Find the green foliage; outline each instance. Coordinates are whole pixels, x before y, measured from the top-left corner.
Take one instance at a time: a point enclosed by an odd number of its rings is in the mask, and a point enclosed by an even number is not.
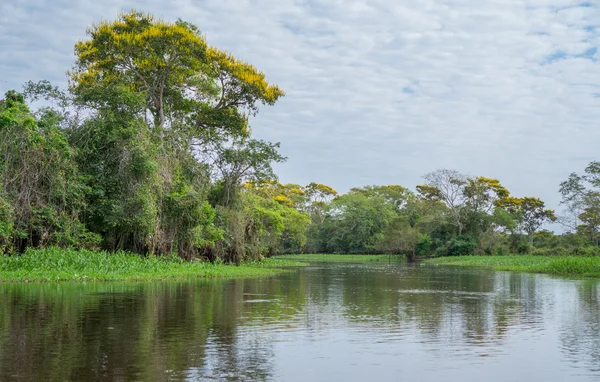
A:
[[[112,100],[103,97],[99,98],[94,95],[98,89],[125,88],[127,92],[141,97],[144,101],[143,109],[139,110],[138,117],[145,117],[146,111],[153,116],[152,127],[161,131],[164,127],[185,131],[195,138],[203,139],[209,134],[218,132],[239,135],[247,135],[247,112],[257,113],[257,103],[273,104],[283,93],[278,87],[267,83],[263,74],[250,65],[208,45],[197,27],[187,22],[167,22],[142,12],[132,11],[120,14],[117,20],[101,22],[87,29],[88,38],[75,44],[76,63],[70,73],[72,92],[80,97],[82,101],[92,103],[97,107],[111,107]]]
[[[438,265],[471,266],[490,268],[496,270],[544,273],[565,276],[600,277],[600,257],[576,257],[572,256],[560,257],[522,255],[518,256],[466,256],[458,258],[442,258],[427,260],[425,264]]]
[[[408,256],[410,260],[414,259],[417,249],[417,247],[421,241],[421,234],[414,228],[410,226],[408,218],[404,216],[399,216],[389,222],[381,234],[375,247],[379,252],[394,254],[404,254]]]
[[[0,104],[0,242],[3,251],[9,252],[31,246],[57,245],[64,246],[80,245],[85,246],[95,246],[98,242],[99,238],[89,232],[79,220],[79,215],[84,205],[84,196],[89,190],[82,184],[80,175],[73,159],[73,151],[64,132],[59,126],[59,116],[49,110],[43,110],[38,116],[34,116],[24,102],[23,96],[15,92],[7,92],[5,101]]]
[[[533,235],[545,222],[554,221],[557,219],[553,210],[545,209],[545,205],[543,201],[537,198],[530,197],[520,198],[508,197],[501,200],[498,205],[504,208],[516,217],[518,224],[522,230],[526,232],[529,237],[529,242],[530,246],[533,246]]]
[[[145,258],[138,255],[120,251],[112,253],[86,250],[68,250],[52,247],[39,250],[28,249],[22,256],[0,256],[0,281],[93,281],[138,280],[142,281],[173,279],[186,279],[204,277],[235,277],[268,276],[278,274],[286,271],[283,267],[290,266],[302,266],[302,263],[289,261],[267,261],[260,263],[245,262],[238,267],[215,264],[203,261],[186,262],[178,257],[149,257]]]
[[[414,194],[409,190],[402,186],[398,185],[388,185],[384,186],[368,186],[361,188],[355,188],[351,189],[350,193],[359,193],[369,197],[380,197],[386,200],[386,202],[392,205],[398,211],[402,210],[408,202],[414,198]]]
[[[0,194],[0,253],[9,252],[11,248],[13,240],[15,219],[14,215],[14,211],[13,207],[9,201]]]
[[[470,255],[474,253],[477,247],[477,243],[471,236],[462,236],[454,237],[447,245],[447,256],[463,256]]]
[[[600,162],[594,161],[589,164],[582,175],[575,173],[571,173],[568,179],[560,184],[559,192],[563,195],[561,204],[565,205],[567,209],[567,216],[563,217],[563,221],[570,221],[571,227],[595,245],[600,245]]]
[[[158,224],[158,213],[160,209],[160,194],[156,193],[162,189],[161,180],[158,175],[159,166],[158,149],[156,144],[152,142],[151,133],[147,125],[140,120],[130,116],[108,110],[102,110],[98,115],[88,120],[80,127],[71,132],[71,140],[77,149],[76,160],[90,190],[87,200],[86,224],[95,232],[103,236],[105,248],[113,249],[124,249],[138,251],[150,246],[152,237]]]
[[[267,83],[262,72],[232,56],[208,45],[197,27],[184,21],[166,22],[142,12],[122,13],[115,21],[103,21],[87,29],[88,37],[75,45],[76,62],[69,74],[69,92],[63,92],[46,81],[26,84],[27,95],[34,100],[43,99],[54,102],[58,110],[43,109],[35,116],[29,111],[21,95],[10,92],[0,106],[0,147],[2,179],[0,194],[0,249],[5,252],[38,246],[55,245],[81,247],[100,246],[111,251],[124,250],[145,254],[176,254],[187,259],[204,256],[214,261],[241,261],[245,259],[259,259],[286,246],[301,247],[306,241],[305,228],[310,220],[305,213],[270,198],[258,198],[243,190],[242,183],[248,180],[274,179],[271,163],[286,160],[278,152],[279,144],[251,139],[248,126],[249,116],[256,114],[260,103],[272,105],[283,93],[277,86]]]
[[[361,193],[350,193],[339,197],[333,200],[326,211],[326,216],[319,234],[323,248],[326,252],[337,253],[362,253],[375,251],[376,244],[382,237],[383,230],[395,215],[393,206],[386,202],[384,198],[377,196],[370,198]]]
[[[415,250],[417,256],[418,255],[424,256],[430,254],[433,245],[433,241],[431,237],[427,234],[421,234],[418,239]]]
[[[214,195],[214,203],[226,206],[231,206],[236,200],[240,191],[242,182],[258,182],[277,178],[272,169],[272,162],[279,163],[283,162],[287,159],[278,153],[279,144],[258,140],[242,138],[243,139],[234,139],[231,145],[227,145],[226,142],[215,142],[210,155],[212,164],[216,169],[221,179],[218,190]]]
[[[581,256],[585,257],[592,256],[600,256],[600,248],[592,246],[582,246],[580,247],[563,247],[541,248],[534,248],[531,252],[532,255],[543,256]]]
[[[572,174],[561,186],[561,193],[576,222],[571,232],[560,236],[540,229],[557,218],[541,199],[513,197],[498,179],[465,175],[453,170],[441,169],[425,175],[425,184],[416,186],[416,193],[398,184],[357,187],[342,195],[327,185],[312,182],[305,186],[279,183],[272,165],[287,160],[279,152],[279,144],[252,138],[249,123],[261,105],[273,105],[284,92],[266,81],[264,74],[249,64],[208,45],[198,27],[183,21],[167,22],[133,10],[112,21],[103,21],[88,28],[86,38],[75,45],[76,60],[69,74],[69,89],[65,92],[46,81],[26,84],[26,95],[32,100],[50,100],[56,109],[43,108],[32,114],[22,95],[10,91],[0,105],[0,252],[23,252],[26,248],[50,246],[123,250],[146,255],[176,255],[184,259],[206,258],[214,262],[258,261],[278,253],[375,253],[404,254],[412,261],[416,256],[523,253],[539,251],[596,254],[592,246],[600,243],[600,162],[592,162],[582,175]]]

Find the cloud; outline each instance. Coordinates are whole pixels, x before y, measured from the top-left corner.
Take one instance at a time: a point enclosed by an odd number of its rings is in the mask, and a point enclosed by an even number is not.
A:
[[[497,177],[517,195],[541,196],[553,207],[559,206],[558,185],[571,171],[581,171],[589,161],[598,159],[600,107],[600,7],[594,3],[566,0],[430,0],[395,2],[380,0],[327,0],[235,1],[219,0],[166,2],[109,0],[104,2],[24,0],[0,3],[0,45],[5,53],[0,56],[0,91],[20,87],[24,81],[46,79],[65,84],[64,72],[73,62],[72,45],[85,35],[85,28],[94,21],[114,18],[118,10],[141,9],[167,19],[183,18],[198,25],[212,44],[256,65],[288,93],[275,107],[265,107],[251,125],[258,137],[282,142],[282,151],[290,160],[277,168],[282,181],[302,183],[319,180],[343,191],[364,184],[400,184],[411,187],[420,182],[422,174],[440,168],[452,168],[474,175]]]

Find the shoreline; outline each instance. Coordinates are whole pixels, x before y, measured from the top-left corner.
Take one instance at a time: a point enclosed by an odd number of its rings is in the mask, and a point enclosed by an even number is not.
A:
[[[333,263],[337,262],[354,263],[387,262],[391,260],[395,262],[406,257],[402,255],[372,254],[373,255],[367,254],[286,254],[272,257],[279,261],[284,260],[307,262],[329,262]]]
[[[260,262],[244,262],[239,265],[196,261],[187,262],[176,257],[146,257],[124,252],[111,253],[103,251],[78,250],[55,248],[45,248],[43,249],[29,250],[20,256],[8,256],[0,255],[0,283],[19,282],[29,283],[36,282],[108,282],[119,281],[132,282],[204,279],[224,279],[273,276],[292,271],[294,267],[309,265],[298,261],[265,259]]]
[[[567,257],[545,256],[523,255],[510,255],[506,256],[469,256],[443,257],[424,260],[421,264],[430,266],[445,265],[485,268],[500,271],[508,271],[546,274],[560,276],[572,276],[588,278],[600,278],[600,257],[566,256]]]

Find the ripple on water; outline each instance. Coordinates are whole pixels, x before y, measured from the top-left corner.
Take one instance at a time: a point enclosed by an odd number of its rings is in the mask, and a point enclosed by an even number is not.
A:
[[[448,294],[468,296],[472,296],[491,297],[495,296],[499,293],[493,292],[480,292],[472,291],[450,290],[435,290],[413,289],[407,290],[398,290],[398,293],[415,294]]]
[[[102,284],[53,287],[49,285],[0,285],[0,380],[8,380],[15,374],[24,380],[141,380],[145,379],[170,380],[387,380],[456,381],[479,380],[504,382],[508,380],[585,381],[600,380],[600,291],[598,282],[554,279],[545,276],[463,269],[450,269],[378,264],[344,264],[309,267],[272,278],[180,283],[142,283],[120,287]]]

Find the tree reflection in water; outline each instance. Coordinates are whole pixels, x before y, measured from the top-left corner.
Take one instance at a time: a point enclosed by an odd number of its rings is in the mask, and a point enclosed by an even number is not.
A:
[[[433,380],[447,365],[454,365],[456,378],[469,376],[477,366],[496,367],[513,362],[518,369],[523,353],[534,363],[545,358],[560,360],[544,364],[549,375],[600,377],[600,319],[599,282],[595,280],[565,280],[536,275],[449,268],[433,268],[394,264],[384,265],[320,264],[289,274],[268,279],[220,280],[151,283],[33,284],[0,284],[0,380],[189,380],[205,378],[241,380],[298,379],[304,373],[347,373],[348,379],[357,379],[360,374],[352,374],[353,366],[373,371],[373,378],[407,374],[407,370],[430,370]]]

